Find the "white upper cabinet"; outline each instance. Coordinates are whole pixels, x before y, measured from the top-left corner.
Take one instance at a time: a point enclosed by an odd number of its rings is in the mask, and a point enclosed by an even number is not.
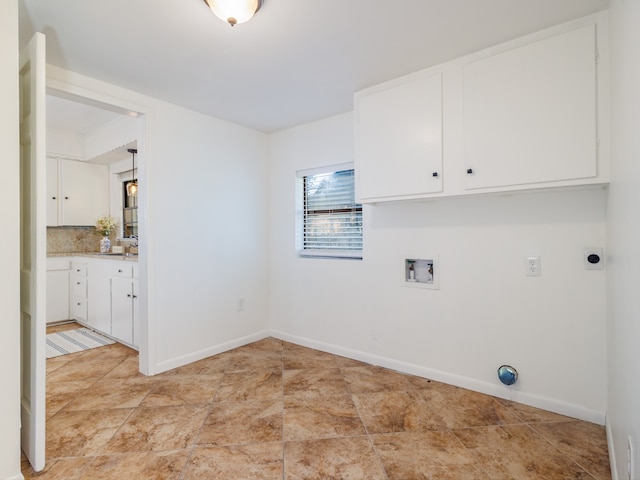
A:
[[[368,201],[400,197],[410,197],[442,191],[442,77],[439,72],[408,77],[356,94],[355,102],[356,122],[356,164],[357,186],[356,193],[359,201]]]
[[[62,217],[64,225],[94,225],[98,217],[109,213],[109,183],[107,166],[74,161],[63,161],[61,171],[61,186],[64,198]]]
[[[55,159],[49,158],[47,165],[47,226],[94,226],[97,218],[109,212],[109,175],[107,166],[79,161]]]
[[[594,178],[597,174],[596,48],[595,25],[589,25],[574,30],[466,64],[463,69],[463,80],[465,188],[472,189]]]
[[[606,12],[602,12],[498,45],[356,93],[354,97],[356,193],[360,203],[372,203],[487,193],[606,184],[609,180],[609,132],[608,33]]]
[[[47,226],[59,226],[59,195],[58,172],[58,159],[47,158],[46,163],[46,190],[47,188],[46,200],[47,208],[46,206]]]

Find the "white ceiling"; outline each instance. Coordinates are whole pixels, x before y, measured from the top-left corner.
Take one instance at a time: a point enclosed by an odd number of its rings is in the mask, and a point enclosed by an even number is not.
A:
[[[116,118],[118,114],[110,111],[98,108],[85,104],[51,95],[47,95],[46,104],[46,110],[47,114],[46,121],[47,128],[65,131],[71,131],[80,134],[86,134]]]
[[[20,38],[23,46],[36,30],[47,34],[47,61],[51,64],[264,132],[271,132],[352,110],[352,94],[358,90],[556,24],[607,8],[607,0],[264,0],[262,8],[250,22],[232,28],[217,18],[201,0],[20,0]]]

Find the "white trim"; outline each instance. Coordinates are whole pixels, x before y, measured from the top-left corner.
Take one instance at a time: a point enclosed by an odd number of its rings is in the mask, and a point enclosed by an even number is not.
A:
[[[298,255],[302,258],[326,258],[363,260],[363,250],[342,250],[320,249],[305,249],[303,246],[304,212],[301,206],[304,201],[304,195],[302,186],[304,177],[329,173],[347,170],[354,170],[354,162],[347,162],[336,164],[296,171],[296,196],[295,200],[296,214],[296,235],[295,244]]]
[[[362,260],[363,256],[362,250],[339,250],[309,249],[303,249],[298,251],[298,253],[301,257],[312,258],[316,257],[331,258],[346,258]]]
[[[612,480],[619,480],[616,464],[616,459],[614,446],[613,435],[611,424],[609,420],[608,412],[605,416],[605,426],[610,466]]]
[[[276,338],[300,345],[395,370],[400,372],[414,375],[430,379],[493,396],[509,400],[600,425],[604,425],[605,417],[604,412],[592,410],[579,405],[566,402],[551,398],[518,391],[500,384],[494,384],[463,376],[414,364],[330,344],[292,335],[279,331],[272,330],[270,335]]]
[[[354,162],[347,162],[343,163],[313,168],[309,169],[305,169],[296,171],[296,175],[298,178],[302,178],[305,176],[310,176],[333,172],[346,170],[350,170],[354,169]]]
[[[159,362],[154,365],[154,370],[150,375],[155,375],[170,370],[228,351],[269,337],[270,333],[267,329],[259,332],[236,339],[193,352],[182,356]]]
[[[128,114],[136,117],[137,137],[139,153],[137,157],[137,165],[141,179],[148,178],[148,168],[147,159],[152,157],[152,146],[148,139],[152,137],[154,118],[154,109],[147,105],[132,101],[130,91],[51,65],[47,65],[47,93],[82,102],[122,114]],[[150,294],[153,290],[154,252],[154,242],[142,242],[139,259],[140,269],[139,283],[140,287],[140,325],[139,366],[141,373],[152,376],[156,361],[156,341],[155,322],[148,322],[153,315],[154,304],[150,301]],[[139,232],[143,238],[148,236],[147,212],[152,186],[146,183],[139,196]],[[133,97],[140,97],[139,93]]]

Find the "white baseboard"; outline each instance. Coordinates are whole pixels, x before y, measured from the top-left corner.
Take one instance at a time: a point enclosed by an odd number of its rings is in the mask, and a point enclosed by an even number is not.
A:
[[[289,342],[391,369],[468,389],[493,396],[510,400],[571,417],[605,426],[605,414],[582,406],[547,397],[520,391],[515,388],[486,382],[455,374],[364,352],[321,342],[273,330],[264,330],[259,332],[213,346],[182,356],[156,363],[151,374],[153,375],[186,365],[193,362],[272,336]]]
[[[611,473],[612,480],[620,480],[617,472],[615,451],[614,447],[613,438],[613,434],[611,429],[611,425],[609,421],[608,414],[605,417],[605,423],[607,442],[609,457]]]
[[[6,480],[24,480],[24,477],[21,472],[20,474],[13,476],[9,477],[8,476]]]
[[[494,384],[426,367],[372,354],[292,335],[279,331],[271,330],[270,335],[276,338],[330,353],[343,356],[375,365],[426,378],[501,398],[510,400],[563,415],[601,425],[605,425],[605,414],[582,406],[517,390],[500,384]]]
[[[150,374],[154,375],[198,361],[211,356],[216,355],[241,346],[264,339],[272,334],[266,330],[260,332],[236,339],[220,344],[208,347],[204,349],[182,356],[156,363]]]

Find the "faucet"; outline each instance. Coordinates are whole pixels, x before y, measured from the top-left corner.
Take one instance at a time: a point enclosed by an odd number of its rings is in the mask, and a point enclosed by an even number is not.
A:
[[[134,254],[131,250],[134,248],[137,249],[139,244],[138,243],[138,236],[136,235],[131,235],[127,238],[122,240],[126,240],[125,243],[125,251],[124,255],[127,256],[132,256],[137,255],[137,250]]]

